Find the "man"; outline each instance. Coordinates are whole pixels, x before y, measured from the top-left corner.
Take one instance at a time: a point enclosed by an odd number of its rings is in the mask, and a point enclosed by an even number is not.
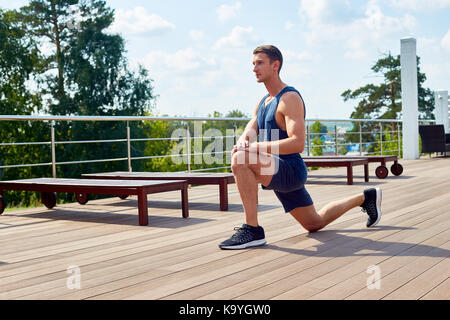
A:
[[[350,209],[359,206],[368,214],[367,227],[375,226],[381,218],[381,189],[377,188],[367,189],[363,193],[344,199],[332,202],[317,212],[310,196],[304,187],[307,177],[307,169],[300,155],[305,146],[305,107],[302,97],[298,91],[282,82],[279,75],[283,61],[281,52],[275,47],[271,45],[267,45],[256,48],[253,53],[253,68],[257,81],[264,84],[268,93],[256,106],[253,117],[248,123],[243,133],[234,147],[232,153],[232,170],[243,205],[245,214],[245,222],[232,237],[219,244],[220,249],[243,249],[266,244],[264,229],[258,224],[257,205],[258,183],[261,183],[263,189],[273,190],[283,206],[286,213],[289,212],[308,232],[316,232],[335,220]],[[259,134],[259,142],[256,141]]]

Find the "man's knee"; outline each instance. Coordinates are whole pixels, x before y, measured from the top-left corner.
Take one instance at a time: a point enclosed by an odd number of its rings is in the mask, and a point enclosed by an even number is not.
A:
[[[309,233],[313,233],[317,232],[323,228],[320,226],[310,225],[305,226],[304,227]]]
[[[233,172],[234,173],[235,173],[240,169],[246,166],[246,162],[245,160],[246,154],[245,156],[245,151],[237,151],[232,155],[231,162],[231,168]]]
[[[257,154],[255,153],[250,153],[246,151],[237,151],[232,155],[231,162],[231,167],[233,171],[238,170],[242,168],[246,168],[258,164]]]
[[[292,211],[291,213],[296,220],[301,224],[303,228],[307,230],[308,232],[312,233],[316,232],[320,230],[324,227],[323,221],[319,215],[312,213],[309,214],[315,216],[310,218],[305,218],[305,216],[303,216],[309,212],[304,212]]]

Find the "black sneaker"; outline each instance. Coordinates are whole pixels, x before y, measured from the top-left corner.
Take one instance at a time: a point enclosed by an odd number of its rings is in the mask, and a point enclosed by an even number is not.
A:
[[[373,188],[364,190],[364,194],[365,198],[364,202],[361,206],[363,211],[367,213],[369,217],[367,223],[367,227],[373,227],[378,223],[381,218],[381,207],[382,193],[380,188]]]
[[[237,232],[230,238],[226,240],[219,244],[220,249],[245,249],[251,247],[261,246],[266,244],[264,230],[261,226],[255,227],[245,224],[243,224],[242,227],[236,227],[235,229]]]

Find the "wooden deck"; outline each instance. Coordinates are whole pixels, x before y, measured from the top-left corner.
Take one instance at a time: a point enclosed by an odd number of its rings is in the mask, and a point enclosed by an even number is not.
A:
[[[60,205],[49,211],[45,207],[16,211],[7,211],[0,218],[0,299],[268,299],[450,299],[450,159],[424,159],[412,161],[400,160],[405,170],[401,176],[395,177],[391,174],[384,180],[377,179],[373,174],[375,164],[370,165],[370,183],[363,183],[363,167],[355,168],[355,185],[346,185],[345,168],[322,169],[311,173],[307,187],[318,209],[333,200],[352,195],[372,186],[380,186],[383,191],[383,216],[378,226],[372,229],[365,228],[366,216],[356,207],[318,233],[309,234],[288,214],[284,214],[280,203],[271,191],[259,191],[260,224],[264,227],[268,246],[241,251],[221,251],[217,245],[233,233],[233,228],[243,223],[243,211],[236,185],[229,185],[229,212],[219,211],[217,190],[208,186],[193,187],[189,190],[190,218],[184,220],[180,215],[181,207],[178,191],[149,195],[149,226],[139,226],[137,222],[136,197],[125,199],[114,198],[92,201],[83,207],[77,203]],[[69,289],[67,285],[76,274],[79,270],[80,289]],[[374,276],[373,270],[379,271],[380,282],[371,282]]]

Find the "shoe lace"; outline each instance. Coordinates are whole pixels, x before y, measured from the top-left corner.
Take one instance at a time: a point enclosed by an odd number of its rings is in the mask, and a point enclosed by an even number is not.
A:
[[[366,213],[370,215],[376,214],[376,207],[374,202],[370,202],[366,204],[365,204],[361,207],[361,211]]]
[[[239,235],[245,231],[245,229],[241,227],[235,227],[234,230],[236,231],[234,235],[233,234],[232,238],[236,238],[240,236]]]
[[[247,240],[251,238],[251,233],[248,229],[241,227],[236,227],[233,229],[237,232],[233,235],[232,234],[232,239],[242,239]]]

